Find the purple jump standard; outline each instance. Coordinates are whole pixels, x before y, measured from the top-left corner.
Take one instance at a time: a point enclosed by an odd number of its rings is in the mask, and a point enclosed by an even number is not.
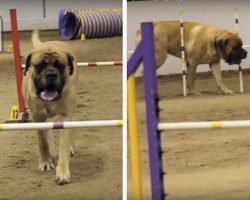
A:
[[[157,92],[157,88],[155,52],[154,44],[153,25],[152,23],[142,23],[141,26],[142,39],[140,43],[136,49],[134,53],[128,62],[128,70],[127,78],[134,72],[135,72],[141,62],[143,63],[144,69],[144,82],[145,94],[146,106],[147,120],[148,140],[149,148],[150,170],[151,179],[152,197],[153,200],[164,200],[166,195],[164,191],[164,175],[162,161],[162,154],[160,132],[157,128],[159,121],[159,109],[158,102],[159,100]]]

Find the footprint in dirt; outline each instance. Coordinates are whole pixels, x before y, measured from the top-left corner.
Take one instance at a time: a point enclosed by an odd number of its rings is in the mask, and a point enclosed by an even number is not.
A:
[[[72,174],[71,174],[73,179],[77,179],[78,180],[82,179],[91,178],[97,174],[102,173],[103,171],[104,165],[104,161],[103,156],[101,152],[79,153],[77,152],[75,157],[71,161],[71,170]]]

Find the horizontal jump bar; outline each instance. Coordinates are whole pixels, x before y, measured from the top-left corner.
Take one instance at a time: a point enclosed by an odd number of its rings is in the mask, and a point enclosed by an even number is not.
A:
[[[47,129],[62,129],[79,128],[98,127],[120,127],[123,125],[123,121],[121,120],[97,120],[95,121],[75,121],[55,122],[46,122],[26,123],[0,123],[0,131],[13,130],[28,130]]]
[[[108,61],[106,62],[78,62],[77,65],[80,66],[110,66],[117,65],[121,65],[124,63],[121,61]]]
[[[159,123],[158,126],[158,130],[172,130],[197,129],[212,129],[231,128],[250,128],[250,120],[239,120],[235,121],[209,121],[191,122],[184,122],[166,123]]]
[[[104,62],[79,62],[78,61],[77,66],[112,66],[117,65],[121,65],[124,63],[121,61],[106,61]],[[22,68],[25,68],[25,64],[22,64]]]

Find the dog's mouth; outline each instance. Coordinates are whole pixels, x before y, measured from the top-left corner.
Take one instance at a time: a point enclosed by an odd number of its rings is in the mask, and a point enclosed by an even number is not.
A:
[[[49,84],[44,87],[42,87],[37,90],[37,94],[38,98],[39,98],[44,101],[49,102],[55,101],[59,99],[61,95],[61,91],[60,87],[55,86],[57,85],[51,84]]]
[[[235,60],[228,60],[227,62],[229,65],[240,64],[241,62],[241,60],[233,61]]]
[[[58,91],[51,91],[46,90],[42,91],[39,95],[39,98],[43,100],[44,101],[51,102],[56,100],[60,98],[60,95]]]

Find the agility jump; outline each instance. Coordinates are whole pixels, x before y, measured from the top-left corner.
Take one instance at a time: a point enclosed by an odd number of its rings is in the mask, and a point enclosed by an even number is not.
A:
[[[134,53],[128,62],[127,76],[128,80],[128,116],[130,141],[132,174],[133,189],[134,195],[134,199],[139,200],[143,199],[142,194],[141,173],[140,169],[139,152],[138,120],[136,115],[137,111],[136,107],[135,88],[135,83],[133,75],[141,63],[143,63],[144,70],[143,71],[144,84],[146,107],[146,114],[148,141],[151,185],[152,191],[152,200],[164,200],[166,196],[164,189],[164,177],[165,173],[163,169],[162,159],[162,155],[164,152],[161,147],[161,133],[165,130],[173,130],[180,129],[184,130],[197,129],[209,129],[232,128],[250,128],[250,120],[226,121],[213,121],[191,122],[161,123],[159,120],[159,114],[160,110],[159,105],[159,101],[157,85],[157,81],[156,66],[154,45],[153,24],[149,22],[150,23],[142,23],[141,26],[142,39]]]

